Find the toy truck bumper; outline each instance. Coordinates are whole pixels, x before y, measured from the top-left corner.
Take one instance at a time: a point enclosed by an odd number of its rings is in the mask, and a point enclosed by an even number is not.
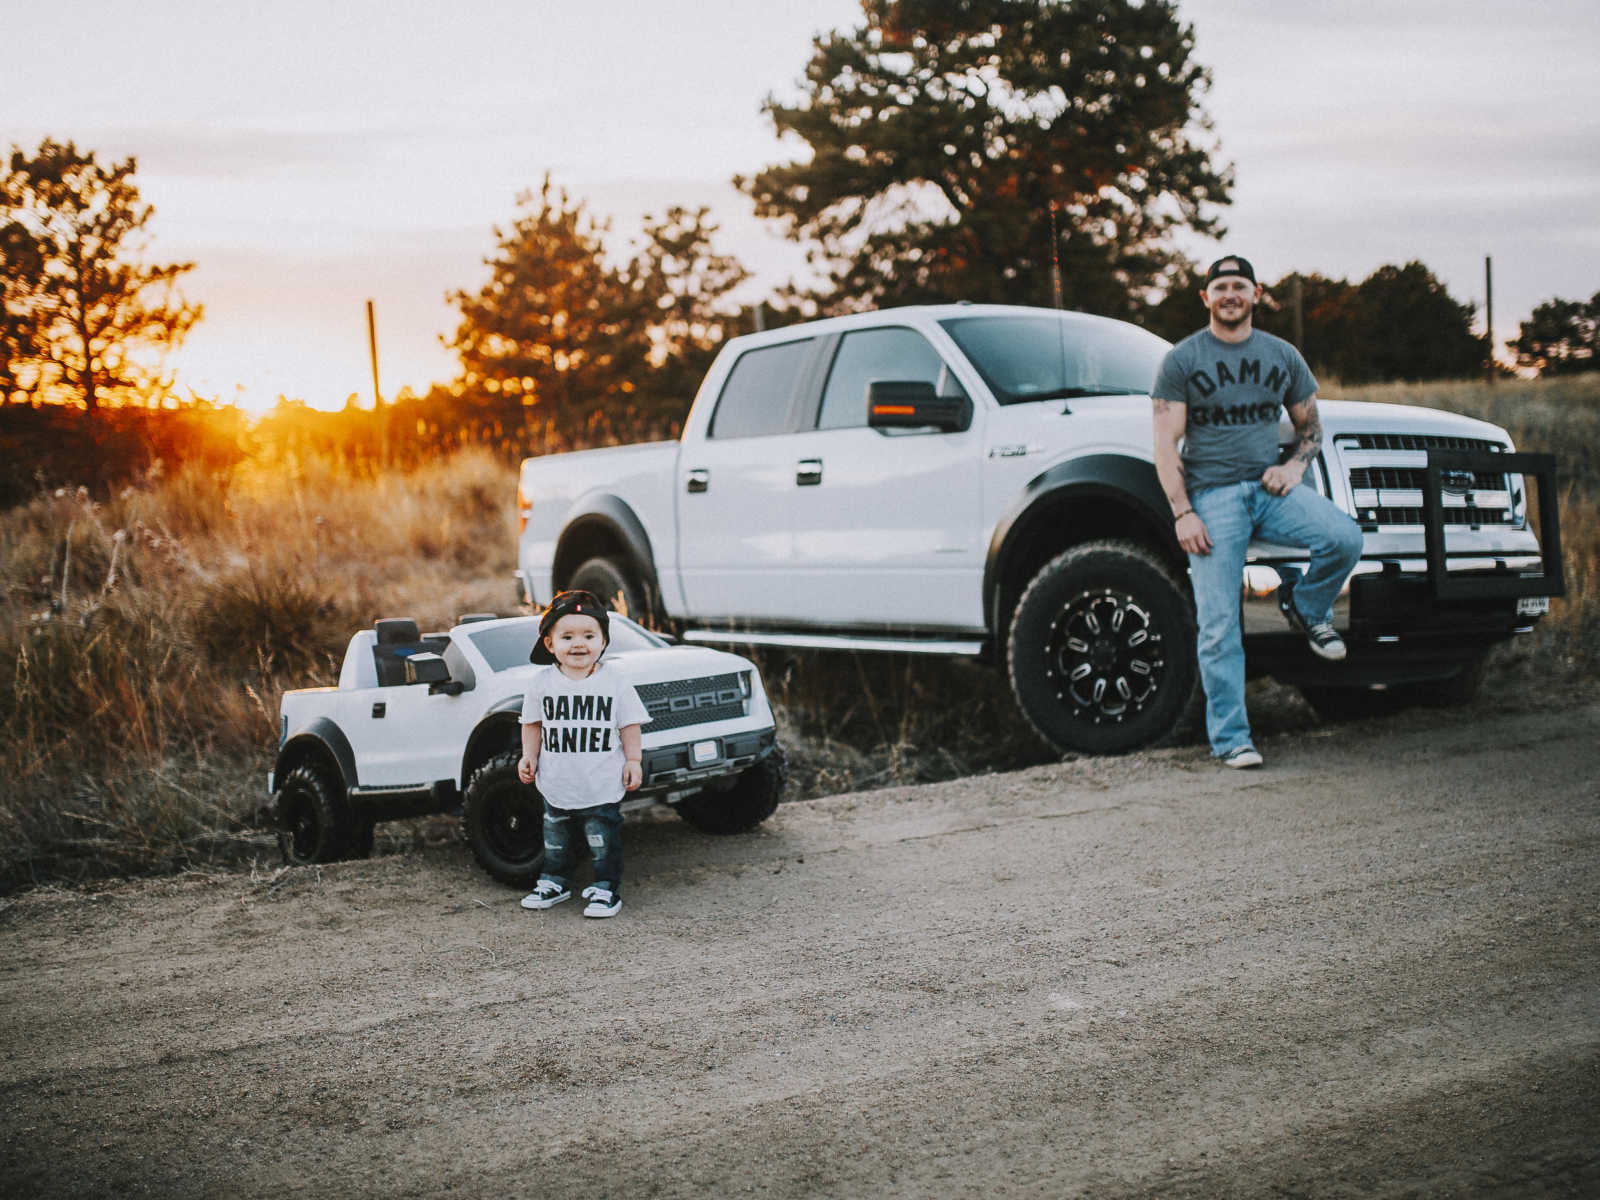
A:
[[[693,790],[706,781],[738,773],[771,754],[777,745],[775,728],[769,727],[724,735],[714,735],[665,746],[644,749],[642,756],[643,783],[638,794],[656,799],[671,799],[674,792]]]

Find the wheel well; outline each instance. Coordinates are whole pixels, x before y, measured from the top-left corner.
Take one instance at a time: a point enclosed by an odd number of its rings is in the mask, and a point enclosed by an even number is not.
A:
[[[572,575],[581,564],[591,558],[599,556],[612,558],[629,567],[636,567],[631,551],[620,534],[606,522],[594,519],[580,521],[565,532],[558,547],[553,566],[553,582],[557,589],[565,588]]]
[[[1040,568],[1065,550],[1087,541],[1112,538],[1129,540],[1153,549],[1169,564],[1187,589],[1187,561],[1169,531],[1161,527],[1144,511],[1110,495],[1078,494],[1043,499],[1027,512],[1008,539],[999,569],[991,579],[992,598],[991,627],[996,658],[1003,661],[1005,640],[1017,602],[1028,583]]]
[[[273,778],[280,782],[286,775],[302,765],[310,764],[321,769],[325,777],[343,794],[346,789],[346,783],[336,755],[325,743],[314,737],[303,737],[289,743],[279,754]]]
[[[504,710],[489,715],[472,733],[463,757],[458,787],[464,791],[472,775],[484,762],[507,750],[520,751],[521,743],[520,711]]]

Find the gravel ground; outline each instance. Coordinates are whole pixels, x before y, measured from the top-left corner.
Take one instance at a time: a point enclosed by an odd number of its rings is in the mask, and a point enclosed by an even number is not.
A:
[[[943,1196],[978,1189],[987,1196],[1596,1196],[1600,1177],[1600,703],[1534,712],[1422,713],[1265,739],[1266,769],[1230,774],[1191,747],[788,804],[754,835],[708,839],[664,812],[629,821],[626,908],[614,921],[583,920],[575,903],[531,914],[452,846],[291,873],[268,868],[16,897],[0,909],[0,1186],[4,1196],[437,1196]]]

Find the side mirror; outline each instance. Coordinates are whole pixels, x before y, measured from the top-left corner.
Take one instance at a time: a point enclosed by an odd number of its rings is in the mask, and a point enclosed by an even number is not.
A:
[[[869,382],[867,390],[868,426],[874,428],[925,428],[931,426],[945,432],[959,432],[970,427],[972,416],[972,403],[969,397],[941,397],[937,395],[933,384],[926,381],[880,381]]]
[[[450,679],[448,667],[441,655],[435,652],[421,652],[408,657],[404,660],[406,684],[427,683],[431,694],[441,693],[458,696],[465,689],[464,684]]]

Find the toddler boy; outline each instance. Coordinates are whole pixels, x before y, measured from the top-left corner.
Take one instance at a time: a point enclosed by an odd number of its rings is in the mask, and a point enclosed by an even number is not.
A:
[[[594,860],[595,882],[583,891],[586,918],[614,917],[622,905],[620,890],[623,865],[620,802],[625,792],[638,788],[642,782],[641,727],[650,717],[638,694],[619,669],[601,662],[609,638],[608,615],[598,598],[588,591],[563,591],[554,597],[540,621],[540,638],[529,659],[542,665],[525,692],[522,716],[522,754],[517,771],[523,784],[536,783],[544,799],[544,862],[536,888],[520,902],[527,909],[547,909],[570,898],[569,877],[576,858],[573,840],[581,828]]]

